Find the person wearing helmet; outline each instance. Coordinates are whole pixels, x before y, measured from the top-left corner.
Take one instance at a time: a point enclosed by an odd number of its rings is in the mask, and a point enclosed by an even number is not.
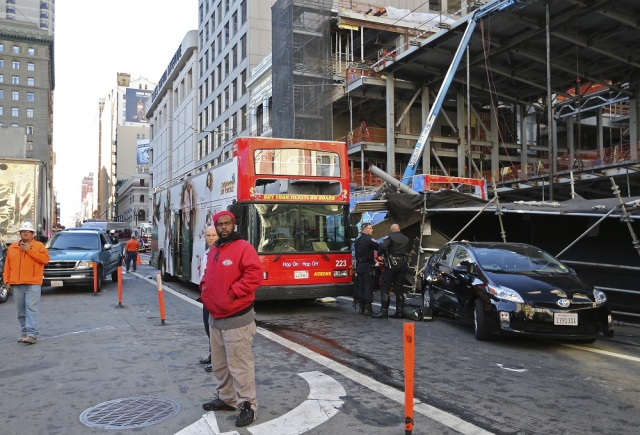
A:
[[[21,326],[21,335],[17,341],[28,344],[36,344],[39,332],[38,327],[39,308],[41,296],[41,290],[43,279],[44,266],[49,262],[49,254],[43,243],[35,240],[36,231],[31,222],[24,222],[19,229],[20,239],[9,246],[6,257],[3,278],[7,289],[12,290],[17,309],[19,322]]]
[[[110,232],[109,237],[112,245],[118,244],[119,240],[114,229],[113,228]]]

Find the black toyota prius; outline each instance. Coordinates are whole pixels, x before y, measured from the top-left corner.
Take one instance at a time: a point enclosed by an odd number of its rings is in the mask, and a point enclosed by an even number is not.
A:
[[[534,246],[519,243],[477,242],[458,241],[447,244],[429,258],[424,271],[422,288],[425,305],[431,307],[434,315],[441,313],[474,325],[475,337],[479,340],[485,340],[496,334],[515,334],[547,338],[574,339],[584,343],[590,343],[601,337],[612,337],[614,333],[612,317],[605,293],[584,282],[574,271],[544,251]]]

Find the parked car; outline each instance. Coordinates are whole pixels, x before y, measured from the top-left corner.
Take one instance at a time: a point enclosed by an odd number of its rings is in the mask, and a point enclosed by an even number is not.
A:
[[[63,230],[55,234],[46,244],[50,257],[50,262],[44,267],[44,275],[43,286],[49,286],[58,287],[70,285],[86,285],[93,288],[93,262],[97,263],[98,277],[98,292],[104,278],[110,275],[114,282],[118,280],[117,268],[122,262],[122,243],[112,245],[108,236],[101,228],[74,228]]]
[[[460,241],[447,244],[430,257],[425,267],[422,284],[422,292],[426,306],[430,306],[434,314],[442,313],[468,323],[473,323],[476,339],[485,340],[496,334],[515,334],[548,338],[575,339],[588,344],[601,337],[612,337],[614,333],[611,311],[605,293],[591,286],[579,278],[576,273],[549,254],[534,246],[517,243],[489,243]]]

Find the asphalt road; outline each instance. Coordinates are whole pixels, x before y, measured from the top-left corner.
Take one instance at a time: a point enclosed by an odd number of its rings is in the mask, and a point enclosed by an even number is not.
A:
[[[127,434],[224,433],[234,431],[235,412],[204,413],[200,405],[212,398],[215,386],[197,359],[207,353],[206,337],[193,287],[169,282],[162,292],[165,303],[165,322],[161,321],[153,269],[142,265],[136,274],[123,275],[123,305],[118,304],[117,285],[108,281],[97,295],[85,289],[47,288],[43,290],[40,341],[33,346],[15,342],[20,332],[12,299],[0,306],[1,402],[0,433],[23,434]],[[510,338],[478,343],[469,328],[439,317],[432,322],[415,322],[415,405],[413,434],[493,433],[545,434],[634,433],[640,424],[640,387],[636,384],[640,366],[640,328],[619,325],[613,340],[598,340],[593,346]],[[257,422],[236,432],[243,434],[296,433],[319,434],[365,433],[370,434],[404,434],[403,324],[411,322],[396,320],[376,320],[357,315],[345,298],[333,303],[265,303],[256,305],[259,330],[254,343],[259,406]]]

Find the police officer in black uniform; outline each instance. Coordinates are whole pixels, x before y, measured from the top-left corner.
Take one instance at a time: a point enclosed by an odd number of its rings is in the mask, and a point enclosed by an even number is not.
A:
[[[404,307],[404,298],[403,284],[407,269],[407,262],[406,257],[411,247],[409,240],[406,236],[401,233],[399,225],[393,224],[390,229],[390,234],[381,241],[378,254],[384,256],[384,263],[385,267],[382,273],[380,285],[381,297],[381,311],[372,317],[377,318],[389,318],[388,311],[390,303],[389,297],[391,284],[394,286],[394,292],[396,296],[396,312],[390,317],[395,318],[402,318],[402,311]]]
[[[375,264],[374,254],[380,245],[372,238],[373,228],[370,223],[364,223],[361,227],[361,233],[354,243],[356,263],[356,278],[357,300],[359,307],[359,314],[364,314],[369,316],[373,316],[372,306],[375,281],[374,271]]]

